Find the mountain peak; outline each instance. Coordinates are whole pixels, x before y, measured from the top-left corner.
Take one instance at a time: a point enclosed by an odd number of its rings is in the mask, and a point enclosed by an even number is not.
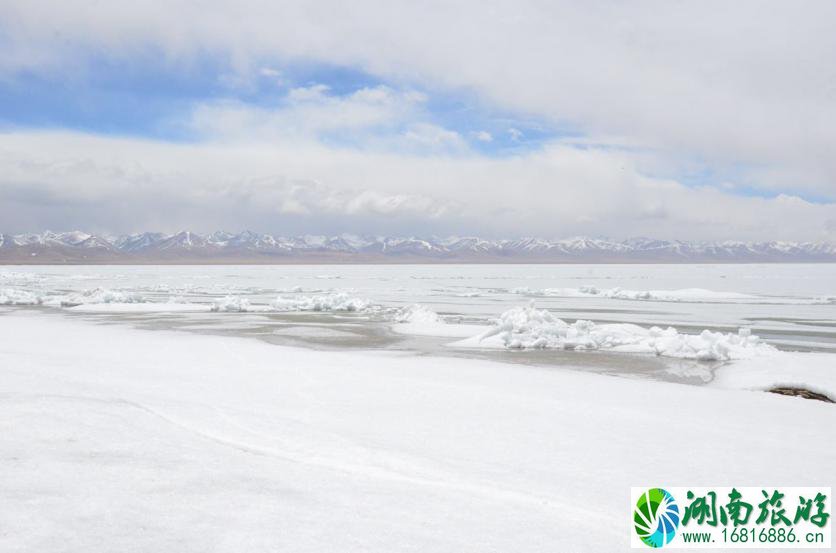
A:
[[[247,230],[237,233],[218,231],[205,235],[186,230],[171,234],[144,232],[109,238],[77,230],[58,233],[48,231],[38,234],[0,235],[0,263],[30,262],[51,263],[144,263],[209,262],[218,263],[361,262],[440,262],[593,263],[810,262],[836,262],[836,245],[828,242],[794,242],[784,241],[750,242],[731,240],[712,242],[660,240],[648,237],[634,237],[621,241],[600,237],[577,236],[563,239],[528,237],[516,239],[489,239],[476,236],[425,237],[415,236],[306,235],[284,238]]]

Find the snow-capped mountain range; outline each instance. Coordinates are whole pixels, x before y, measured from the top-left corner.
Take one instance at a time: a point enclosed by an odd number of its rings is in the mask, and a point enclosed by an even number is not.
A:
[[[149,232],[113,237],[95,235],[80,231],[9,235],[0,233],[0,263],[210,263],[441,262],[538,262],[590,263],[689,262],[836,262],[836,244],[823,242],[700,242],[672,241],[636,238],[621,241],[582,237],[553,240],[538,238],[504,239],[486,239],[475,237],[393,237],[352,235],[279,237],[247,231],[236,234],[220,231],[205,235],[184,231],[173,234]]]

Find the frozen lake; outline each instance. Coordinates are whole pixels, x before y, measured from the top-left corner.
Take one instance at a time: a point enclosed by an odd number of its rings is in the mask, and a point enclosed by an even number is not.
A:
[[[485,323],[510,308],[534,301],[538,308],[547,309],[568,320],[585,319],[601,322],[628,322],[643,325],[671,325],[691,330],[714,329],[734,330],[743,326],[785,349],[836,348],[836,264],[801,265],[414,265],[268,266],[73,266],[3,267],[0,271],[0,289],[36,295],[44,304],[84,304],[78,311],[131,311],[114,305],[123,300],[153,304],[145,306],[146,318],[169,319],[172,314],[211,304],[226,297],[245,299],[252,306],[268,306],[279,297],[292,302],[284,312],[294,312],[293,300],[343,294],[385,311],[419,303],[448,319]],[[216,318],[214,326],[236,328],[244,324],[221,313]],[[377,321],[373,309],[360,313]],[[323,307],[319,313],[340,311]]]
[[[90,551],[105,543],[113,550],[181,551],[626,551],[629,486],[700,482],[795,482],[802,473],[811,485],[832,485],[834,407],[830,404],[762,392],[776,385],[802,387],[836,397],[836,266],[831,265],[473,266],[213,266],[5,267],[0,271],[0,494],[11,508],[0,511],[2,551]]]
[[[585,319],[600,325],[634,324],[646,329],[674,327],[682,336],[699,335],[704,329],[717,333],[735,333],[742,328],[781,350],[836,353],[836,264],[797,265],[398,265],[228,266],[66,266],[4,267],[0,273],[0,303],[139,327],[247,337],[278,344],[329,349],[379,349],[492,359],[519,363],[562,366],[594,371],[696,383],[711,381],[714,368],[727,359],[692,359],[699,355],[632,355],[596,347],[591,351],[561,347],[510,348],[484,347],[482,342],[457,348],[457,340],[481,334],[509,309],[531,305],[569,323]],[[419,305],[437,319],[408,322],[410,306]]]

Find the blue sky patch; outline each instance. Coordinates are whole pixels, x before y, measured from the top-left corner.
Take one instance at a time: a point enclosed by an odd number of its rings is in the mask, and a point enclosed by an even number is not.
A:
[[[361,89],[385,85],[397,90],[417,90],[428,98],[415,122],[432,124],[457,133],[476,151],[489,156],[509,155],[532,150],[557,137],[580,136],[579,132],[568,127],[559,129],[540,121],[486,105],[473,94],[460,91],[427,90],[414,83],[392,83],[353,68],[313,63],[263,63],[255,66],[243,77],[221,58],[205,55],[188,63],[172,62],[150,52],[130,59],[92,57],[74,73],[69,70],[53,73],[21,73],[0,82],[0,124],[4,127],[47,129],[68,129],[106,135],[127,136],[169,141],[190,141],[198,138],[180,123],[197,104],[231,100],[246,105],[264,108],[279,108],[290,89],[321,84],[328,86],[328,94],[339,97],[349,95]],[[343,135],[333,140],[343,146],[351,146],[351,137]]]

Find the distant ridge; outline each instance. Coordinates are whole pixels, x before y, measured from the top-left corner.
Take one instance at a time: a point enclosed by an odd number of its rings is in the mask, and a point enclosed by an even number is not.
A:
[[[80,231],[62,232],[45,232],[38,234],[0,234],[0,264],[134,264],[260,263],[265,264],[300,263],[710,263],[776,262],[836,262],[836,244],[823,242],[703,242],[671,241],[637,238],[620,241],[582,237],[556,240],[533,238],[491,240],[475,237],[422,238],[342,235],[281,237],[247,231],[235,234],[219,231],[206,236],[188,231],[171,234],[147,232],[116,237],[99,236]]]

